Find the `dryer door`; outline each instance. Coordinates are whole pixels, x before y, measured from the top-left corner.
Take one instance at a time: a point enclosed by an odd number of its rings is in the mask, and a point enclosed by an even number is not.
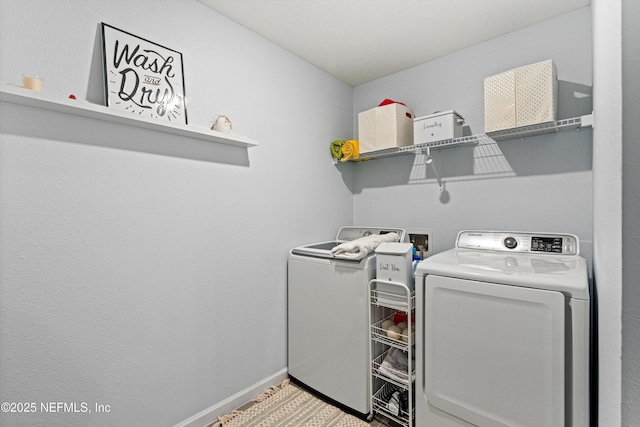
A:
[[[564,426],[564,412],[564,355],[565,303],[563,293],[430,275],[426,279],[425,310],[425,390],[428,401],[437,408],[477,426]]]

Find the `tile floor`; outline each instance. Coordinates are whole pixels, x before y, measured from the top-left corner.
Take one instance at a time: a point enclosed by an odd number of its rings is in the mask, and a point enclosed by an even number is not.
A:
[[[401,425],[397,423],[386,418],[385,417],[378,414],[375,414],[374,419],[369,424],[373,427],[397,427]]]

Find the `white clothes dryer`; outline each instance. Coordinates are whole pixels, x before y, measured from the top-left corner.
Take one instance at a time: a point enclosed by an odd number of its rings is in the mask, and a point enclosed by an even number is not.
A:
[[[566,234],[481,231],[463,231],[458,234],[455,248],[432,256],[418,264],[416,275],[416,425],[421,427],[517,426],[536,427],[589,427],[589,355],[590,301],[586,260],[579,255],[579,242],[577,236]]]

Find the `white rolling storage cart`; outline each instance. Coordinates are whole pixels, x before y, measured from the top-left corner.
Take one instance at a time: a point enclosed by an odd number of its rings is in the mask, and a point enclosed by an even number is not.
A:
[[[405,283],[376,279],[369,281],[370,301],[370,336],[371,380],[370,389],[372,390],[371,405],[373,412],[380,414],[404,426],[414,427],[414,400],[415,362],[414,358],[415,326],[414,320],[415,294]]]

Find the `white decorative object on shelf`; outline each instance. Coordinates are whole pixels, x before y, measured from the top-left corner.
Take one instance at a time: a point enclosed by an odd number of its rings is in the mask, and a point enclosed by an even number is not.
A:
[[[64,98],[41,92],[34,92],[15,85],[3,84],[0,90],[0,101],[6,102],[99,120],[147,129],[170,134],[240,147],[250,147],[259,145],[257,141],[241,135],[231,134],[214,133],[208,128],[172,123],[161,122],[153,119],[133,117],[129,114],[108,107],[79,100]]]
[[[23,87],[27,89],[32,90],[36,92],[41,92],[43,88],[43,79],[36,75],[29,74],[23,73],[22,76]]]
[[[103,54],[105,91],[108,106],[139,117],[146,117],[166,122],[188,124],[185,97],[185,90],[182,53],[137,36],[107,24],[101,23]]]
[[[212,130],[220,132],[229,134],[232,129],[232,123],[228,117],[224,115],[218,115],[214,117],[214,122]]]

